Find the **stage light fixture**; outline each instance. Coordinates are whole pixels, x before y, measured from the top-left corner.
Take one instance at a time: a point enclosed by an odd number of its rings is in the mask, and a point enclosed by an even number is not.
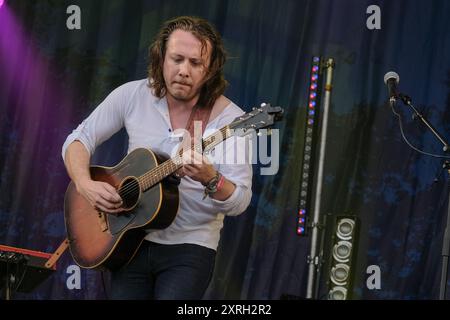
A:
[[[319,114],[317,109],[318,105],[319,94],[320,64],[321,59],[317,56],[313,57],[310,73],[310,82],[309,87],[305,131],[304,150],[301,168],[302,172],[301,174],[299,207],[297,215],[297,234],[304,237],[307,233],[308,212],[311,207],[310,201],[314,175],[313,160],[314,149],[313,138],[317,129],[317,125]]]
[[[349,277],[350,269],[349,265],[343,263],[339,263],[332,267],[331,271],[330,276],[331,281],[338,286],[345,286],[347,283]]]
[[[345,263],[348,262],[351,254],[352,246],[351,242],[347,241],[339,241],[338,243],[334,245],[333,250],[333,257],[336,261]]]
[[[356,217],[350,216],[337,216],[333,227],[332,246],[330,251],[330,255],[328,287],[328,300],[346,300],[351,298],[355,260],[356,252],[355,254],[358,232],[358,226]]]
[[[355,224],[354,220],[348,218],[344,218],[338,221],[337,230],[337,235],[340,239],[344,240],[348,240],[351,239],[352,233],[354,229]]]
[[[331,290],[330,291],[328,296],[328,300],[346,300],[347,296],[347,289],[343,287],[335,287]]]

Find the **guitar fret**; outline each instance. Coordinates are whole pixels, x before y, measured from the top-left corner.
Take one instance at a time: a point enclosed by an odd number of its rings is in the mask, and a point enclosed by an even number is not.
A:
[[[147,191],[146,190],[160,181],[165,177],[169,175],[178,169],[183,163],[183,149],[180,149],[175,157],[164,162],[141,176],[142,186],[143,191]],[[201,139],[201,143],[192,145],[190,151],[197,151],[202,154],[206,148],[213,147],[228,138],[231,134],[230,127],[228,126],[224,126],[216,132],[205,139]]]

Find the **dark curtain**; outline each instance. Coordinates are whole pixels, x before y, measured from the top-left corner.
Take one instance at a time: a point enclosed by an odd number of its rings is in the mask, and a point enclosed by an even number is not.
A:
[[[61,158],[61,147],[67,135],[116,87],[125,82],[146,77],[148,46],[163,21],[179,15],[198,15],[211,21],[222,35],[229,55],[225,73],[230,83],[226,95],[247,111],[265,101],[285,108],[284,120],[276,126],[280,139],[280,160],[278,174],[260,175],[261,164],[254,165],[253,196],[249,209],[239,217],[226,218],[218,253],[215,272],[205,299],[279,299],[286,295],[304,298],[307,281],[307,260],[311,238],[296,235],[296,225],[304,128],[311,56],[334,57],[335,63],[321,205],[322,213],[332,217],[348,214],[356,215],[360,222],[353,293],[354,299],[434,299],[438,298],[442,249],[448,202],[447,172],[441,169],[444,159],[418,153],[403,142],[398,121],[387,104],[387,93],[382,76],[393,69],[400,74],[400,87],[443,136],[448,138],[450,114],[450,2],[445,0],[422,1],[416,0],[382,1],[378,0],[262,1],[153,1],[24,0],[6,1],[0,13],[0,244],[52,253],[65,237],[63,210],[64,193],[69,180]],[[80,289],[68,289],[68,266],[75,264],[67,251],[58,262],[57,271],[30,294],[15,294],[17,299],[104,299],[109,289],[107,273],[82,269]],[[412,115],[411,108],[398,104],[397,109],[402,118],[405,135],[414,146],[429,153],[443,155],[441,143]],[[98,149],[93,161],[103,165],[114,165],[126,154],[126,132],[120,132]],[[66,8],[73,3],[81,8],[81,30],[68,30]],[[381,30],[369,30],[366,25],[368,6],[376,4],[381,8]],[[366,287],[367,268],[375,264],[381,269],[381,289],[371,290]],[[321,282],[325,286],[327,273],[322,272]]]

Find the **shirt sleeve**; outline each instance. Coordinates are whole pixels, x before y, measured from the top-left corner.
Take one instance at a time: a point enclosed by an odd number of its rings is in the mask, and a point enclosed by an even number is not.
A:
[[[235,184],[236,188],[228,199],[222,201],[211,198],[213,206],[220,212],[228,216],[235,216],[240,214],[245,211],[250,203],[252,195],[252,169],[250,147],[248,137],[235,137],[226,140],[221,145],[221,147],[216,148],[215,153],[214,160],[219,162],[218,170],[225,178]]]
[[[76,140],[80,141],[85,147],[91,156],[99,145],[111,137],[115,133],[121,129],[124,125],[125,114],[128,108],[127,95],[127,87],[122,85],[111,92],[99,106],[67,137],[62,149],[62,158],[65,159],[65,154],[69,145]]]

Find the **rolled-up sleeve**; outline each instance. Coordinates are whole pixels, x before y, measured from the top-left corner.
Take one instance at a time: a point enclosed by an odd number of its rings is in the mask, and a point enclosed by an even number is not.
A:
[[[215,156],[215,161],[219,158],[225,163],[220,164],[218,168],[219,172],[228,180],[232,182],[236,187],[235,189],[229,198],[223,201],[218,200],[211,198],[213,206],[220,212],[228,216],[235,216],[240,214],[245,211],[250,203],[252,195],[252,171],[251,156],[249,146],[249,139],[241,137],[234,137],[231,139],[226,140],[225,147],[219,147]],[[223,152],[225,148],[225,157]]]
[[[85,147],[91,156],[99,145],[105,141],[124,126],[124,117],[127,108],[125,96],[126,87],[120,86],[110,93],[100,105],[67,137],[62,148],[62,158],[65,159],[65,154],[69,145],[76,140],[81,142]]]

